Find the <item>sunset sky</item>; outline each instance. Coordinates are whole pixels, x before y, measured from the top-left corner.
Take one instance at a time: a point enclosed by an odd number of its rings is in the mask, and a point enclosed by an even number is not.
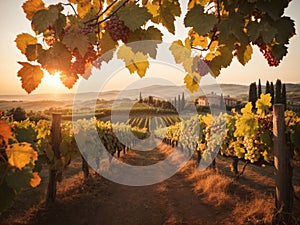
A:
[[[21,55],[20,51],[17,49],[14,41],[17,35],[24,32],[33,34],[30,23],[26,18],[22,8],[21,7],[24,1],[18,0],[9,1],[7,0],[0,0],[0,23],[1,27],[0,40],[0,60],[1,64],[0,69],[0,94],[27,94],[22,88],[20,80],[16,75],[21,66],[16,61],[26,61],[25,56]],[[300,39],[298,34],[291,39],[289,47],[289,53],[283,60],[279,67],[275,68],[270,68],[266,61],[260,53],[257,47],[254,47],[254,53],[250,62],[244,67],[238,63],[235,58],[230,67],[222,70],[220,75],[217,80],[219,83],[248,84],[261,78],[263,85],[266,80],[273,81],[279,78],[286,83],[300,83],[300,73],[298,65],[300,58]],[[73,89],[69,90],[59,83],[59,77],[46,75],[36,90],[32,92],[33,94],[46,93],[59,93],[61,92],[68,93],[76,91],[77,84]],[[156,76],[165,77],[165,79],[172,80],[177,83],[183,84],[183,78],[184,74],[179,72],[171,66],[164,66],[157,64],[150,66],[150,71],[145,75],[149,77]],[[107,89],[121,89],[131,83],[140,79],[136,74],[131,75],[124,69],[118,67],[118,72],[108,86]],[[299,33],[300,13],[299,15],[300,5],[300,0],[293,0],[284,14],[293,18],[296,24],[296,32]],[[176,22],[177,30],[175,36],[168,34],[163,41],[170,44],[173,40],[182,39],[187,29],[184,29],[182,18]],[[97,78],[98,71],[94,71],[92,76],[90,82]],[[58,2],[57,0],[46,0],[47,4]],[[98,90],[89,90],[93,92]]]

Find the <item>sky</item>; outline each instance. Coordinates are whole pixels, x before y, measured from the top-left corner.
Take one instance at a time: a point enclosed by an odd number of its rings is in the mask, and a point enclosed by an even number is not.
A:
[[[14,41],[17,35],[24,32],[33,34],[30,23],[26,18],[21,6],[26,0],[1,0],[0,3],[0,64],[0,94],[27,94],[22,88],[20,78],[16,75],[21,66],[16,62],[21,61],[26,61],[26,57],[21,54]],[[290,41],[288,55],[284,58],[279,67],[274,68],[268,66],[267,62],[260,53],[258,48],[255,46],[251,61],[246,66],[242,66],[235,58],[229,67],[221,70],[221,73],[215,82],[222,83],[242,84],[247,85],[252,82],[257,82],[260,77],[263,85],[267,80],[275,82],[278,78],[287,83],[300,83],[300,77],[298,65],[300,57],[300,35],[295,35]],[[114,62],[114,60],[109,64],[103,65],[103,70],[93,70],[92,77],[87,81],[81,79],[71,90],[64,87],[59,81],[58,76],[45,75],[42,82],[32,94],[47,93],[69,93],[76,92],[80,86],[85,86],[87,90],[91,91],[104,90],[119,90],[124,88],[137,82],[141,83],[138,74],[130,74],[121,62]],[[170,55],[165,56],[165,51],[158,52],[161,60],[153,61],[150,66],[145,78],[145,86],[148,85],[149,80],[146,79],[150,77],[161,77],[168,81],[181,85],[183,84],[184,72],[172,60]],[[169,44],[173,41],[179,39],[183,39],[188,29],[184,28],[183,17],[176,19],[176,30],[175,35],[166,34],[164,38],[164,43]],[[300,18],[299,10],[300,8],[300,0],[293,0],[286,10],[285,15],[290,17],[295,21],[297,34],[299,30]],[[100,76],[105,76],[105,68],[115,68],[109,72],[113,74],[104,79],[100,78],[105,83],[101,87],[97,86]],[[46,4],[60,2],[57,0],[45,0]],[[166,30],[161,28],[163,33]],[[152,83],[155,84],[155,78]],[[180,1],[185,3],[188,1]],[[66,3],[66,0],[61,1]]]

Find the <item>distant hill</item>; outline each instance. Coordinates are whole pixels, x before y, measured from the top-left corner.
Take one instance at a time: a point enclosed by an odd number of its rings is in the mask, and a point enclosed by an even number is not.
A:
[[[99,94],[95,92],[80,93],[76,95],[77,100],[82,101],[83,106],[84,104],[90,105],[94,103],[95,99],[114,100],[116,99],[121,100],[121,99],[134,100],[138,99],[141,91],[142,97],[146,97],[150,95],[163,98],[167,100],[172,100],[183,92],[185,92],[185,96],[188,96],[190,92],[186,88],[185,86],[176,86],[154,85],[137,89],[131,89],[120,91],[116,90],[112,91],[106,91]],[[27,110],[43,110],[52,107],[67,107],[71,109],[75,94],[62,94],[42,94],[20,95],[0,95],[0,109],[4,110],[19,106],[24,108]],[[249,88],[247,85],[231,84],[220,84],[220,86],[214,85],[207,85],[202,87],[204,91],[192,94],[191,97],[193,98],[206,93],[217,92],[220,87],[224,96],[229,96],[237,99],[241,101],[247,101]],[[300,84],[294,84],[288,83],[286,85],[288,101],[295,103],[300,103]],[[266,86],[262,86],[263,93]]]

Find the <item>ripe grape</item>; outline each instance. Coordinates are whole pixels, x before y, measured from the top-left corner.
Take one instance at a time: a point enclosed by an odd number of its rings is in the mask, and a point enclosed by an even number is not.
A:
[[[210,69],[208,65],[209,63],[209,61],[205,59],[204,60],[198,57],[195,57],[194,60],[193,67],[193,71],[200,74],[202,76],[204,76],[208,74]]]
[[[264,44],[259,42],[260,41],[257,41],[253,43],[256,44],[260,49],[260,50],[265,58],[267,59],[269,66],[273,66],[275,67],[279,66],[280,62],[280,60],[275,59],[273,55],[272,54],[271,50],[268,46]]]
[[[106,23],[105,29],[111,36],[114,41],[122,40],[125,43],[127,43],[129,35],[130,29],[126,26],[122,20],[121,21],[117,15],[113,15]]]

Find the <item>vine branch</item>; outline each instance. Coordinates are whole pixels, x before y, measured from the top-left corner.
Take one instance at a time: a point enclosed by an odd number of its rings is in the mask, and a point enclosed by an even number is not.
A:
[[[65,6],[70,6],[75,14],[77,17],[78,15],[74,7],[71,3],[60,3]]]

